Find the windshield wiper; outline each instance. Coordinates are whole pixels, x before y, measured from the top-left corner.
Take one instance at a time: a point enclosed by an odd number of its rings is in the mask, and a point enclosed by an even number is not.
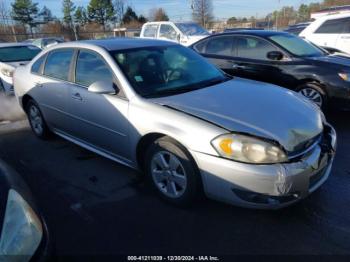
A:
[[[200,88],[187,87],[183,87],[185,88],[172,89],[162,90],[152,93],[143,95],[143,97],[149,98],[156,97],[166,96],[170,95],[174,95],[187,92],[193,91],[198,89]]]
[[[163,96],[181,94],[179,93],[184,93],[193,91],[219,84],[227,81],[232,79],[231,77],[227,76],[224,77],[219,79],[217,78],[210,80],[198,83],[183,87],[179,88],[171,89],[160,90],[152,93],[143,95],[143,97],[149,98]]]
[[[225,78],[217,79],[213,79],[206,82],[203,87],[207,87],[215,85],[231,80],[232,78],[228,76],[223,77]]]

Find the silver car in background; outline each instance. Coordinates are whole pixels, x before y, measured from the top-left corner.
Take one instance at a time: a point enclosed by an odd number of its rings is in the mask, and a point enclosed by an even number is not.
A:
[[[23,65],[27,63],[35,57],[42,50],[35,46],[30,44],[20,43],[0,43],[0,92],[4,92],[7,95],[13,95],[13,75],[14,71],[18,66]]]
[[[119,39],[75,42],[56,45],[37,56],[31,63],[16,70],[14,78],[16,96],[20,104],[27,113],[33,131],[39,138],[47,138],[51,132],[101,155],[128,166],[145,172],[151,184],[161,197],[175,204],[185,205],[194,201],[203,190],[208,197],[244,207],[259,208],[280,208],[296,202],[315,190],[325,182],[331,170],[336,144],[336,135],[334,130],[326,121],[320,110],[296,93],[269,84],[229,77],[191,50],[174,43],[147,39],[126,39]]]

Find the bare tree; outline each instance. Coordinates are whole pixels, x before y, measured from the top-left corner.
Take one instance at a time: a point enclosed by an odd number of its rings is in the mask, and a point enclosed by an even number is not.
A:
[[[204,27],[208,27],[210,22],[213,20],[213,9],[212,0],[192,0],[192,7],[191,5],[192,10],[192,14],[193,20],[200,24],[200,25]]]
[[[15,29],[12,22],[11,21],[11,14],[9,8],[7,4],[7,0],[0,0],[0,16],[1,24],[4,25],[4,31],[5,31],[10,27],[13,34],[13,38],[15,42],[17,42],[17,38],[15,33]]]
[[[123,22],[123,17],[126,10],[126,1],[124,0],[114,0],[113,5],[115,14],[116,22],[122,24]]]

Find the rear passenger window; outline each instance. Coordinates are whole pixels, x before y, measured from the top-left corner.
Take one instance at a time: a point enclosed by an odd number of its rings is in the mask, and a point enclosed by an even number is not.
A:
[[[225,36],[221,37],[215,37],[212,39],[208,41],[206,48],[206,53],[209,54],[214,54],[221,55],[232,56],[233,37],[229,36]]]
[[[113,82],[114,79],[111,71],[104,61],[99,55],[92,52],[84,51],[80,51],[78,57],[76,66],[76,70],[75,83],[85,86],[89,86],[95,82],[100,81],[108,81]]]
[[[332,19],[334,20],[329,20],[324,22],[316,31],[315,33],[318,34],[338,34],[343,33],[344,27],[344,22],[346,22],[345,19]]]
[[[156,38],[157,35],[158,25],[146,25],[144,31],[143,36],[146,37]]]
[[[41,56],[38,60],[37,58],[36,62],[32,65],[31,71],[32,73],[41,74],[40,70],[43,62],[44,62],[46,55]]]
[[[268,60],[267,55],[268,52],[275,51],[279,51],[277,48],[265,40],[253,37],[245,37],[241,36],[243,37],[238,37],[236,43],[237,53],[237,57],[260,60]]]
[[[69,72],[71,61],[73,54],[73,50],[69,49],[62,49],[64,50],[59,50],[53,51],[48,55],[44,71],[44,75],[52,77],[63,80],[68,81],[69,76]]]

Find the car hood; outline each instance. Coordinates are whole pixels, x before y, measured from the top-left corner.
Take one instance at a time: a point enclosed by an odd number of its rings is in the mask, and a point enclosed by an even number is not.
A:
[[[20,66],[25,65],[30,62],[28,61],[18,61],[14,62],[0,62],[0,67],[3,68],[9,69],[13,69],[13,70]]]
[[[185,38],[181,40],[181,44],[186,45],[184,46],[189,46],[195,43],[204,38],[210,36],[208,35],[187,35],[186,38]]]
[[[336,65],[350,67],[350,54],[349,56],[345,54],[334,54],[330,55],[317,57],[313,57],[307,58],[307,59],[318,62],[336,64]]]
[[[297,93],[272,85],[245,79],[235,78],[234,80],[228,81],[217,85],[202,89],[177,95],[152,99],[155,103],[172,108],[208,121],[229,131],[244,133],[277,141],[289,152],[294,152],[300,149],[300,146],[306,143],[321,133],[323,129],[322,116],[318,108],[302,97]]]

